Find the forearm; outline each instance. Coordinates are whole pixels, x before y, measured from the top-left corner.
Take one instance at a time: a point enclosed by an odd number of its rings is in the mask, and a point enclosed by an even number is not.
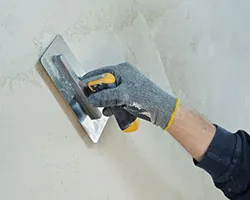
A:
[[[201,115],[182,106],[180,106],[175,115],[174,121],[168,130],[171,135],[185,148],[196,161],[195,164],[209,173],[212,177],[216,186],[217,187],[222,190],[227,197],[233,200],[245,200],[250,198],[250,161],[250,137],[245,131],[239,131],[234,134],[218,126],[213,125],[204,119]]]
[[[180,105],[174,117],[173,123],[171,125],[168,129],[168,132],[184,147],[195,160],[200,161],[203,157],[207,150],[215,134],[216,130],[215,126],[206,120],[199,114],[194,111],[188,109],[181,105]]]

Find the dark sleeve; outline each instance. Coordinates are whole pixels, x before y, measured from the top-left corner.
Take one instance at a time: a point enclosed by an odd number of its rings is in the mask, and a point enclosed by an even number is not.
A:
[[[230,199],[235,200],[250,200],[250,136],[244,131],[240,130],[234,134],[216,125],[217,130],[215,135],[202,161],[198,163],[196,161],[195,163],[198,167],[202,168],[209,173],[212,177],[215,184],[217,188],[221,189],[226,196]]]

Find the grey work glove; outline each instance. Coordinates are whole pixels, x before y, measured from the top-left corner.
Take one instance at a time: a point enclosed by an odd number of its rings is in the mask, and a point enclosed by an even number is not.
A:
[[[100,107],[105,107],[103,114],[107,116],[113,115],[111,107],[117,107],[122,108],[128,111],[135,116],[141,118],[145,119],[164,129],[168,126],[173,117],[172,115],[178,105],[179,101],[178,99],[170,95],[164,91],[147,78],[134,67],[128,63],[123,63],[116,66],[110,66],[98,69],[90,72],[83,76],[81,79],[83,82],[87,82],[91,77],[106,73],[111,73],[115,76],[116,80],[116,88],[107,89],[91,94],[88,98],[89,102],[95,106]]]

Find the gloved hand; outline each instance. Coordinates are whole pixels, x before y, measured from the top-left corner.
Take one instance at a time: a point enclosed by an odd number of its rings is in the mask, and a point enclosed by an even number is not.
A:
[[[110,66],[98,69],[90,72],[83,76],[81,80],[86,83],[91,79],[91,77],[105,73],[112,73],[116,79],[116,83],[117,87],[110,89],[105,89],[101,91],[91,94],[88,98],[89,102],[95,106],[100,107],[106,107],[103,111],[104,115],[108,116],[113,115],[111,107],[117,107],[125,109],[135,116],[150,121],[156,125],[166,130],[170,125],[172,123],[175,112],[179,104],[179,99],[175,98],[164,91],[147,78],[134,67],[128,63],[123,63],[116,66]]]

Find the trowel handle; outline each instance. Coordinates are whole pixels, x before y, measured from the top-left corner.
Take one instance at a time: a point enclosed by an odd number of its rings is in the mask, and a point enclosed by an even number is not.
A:
[[[133,115],[129,112],[123,109],[122,107],[118,106],[117,107],[113,107],[111,108],[114,115],[116,119],[121,130],[128,133],[128,132],[132,132],[136,131],[139,127],[139,120]],[[92,92],[97,92],[102,90],[105,89],[113,88],[117,86],[116,83],[116,79],[114,75],[110,73],[105,73],[92,78],[93,81],[88,82],[88,87],[91,91]]]
[[[114,115],[121,130],[124,132],[128,133],[136,131],[139,127],[139,120],[133,115],[120,106],[115,106],[117,107],[111,107],[112,112]]]
[[[93,81],[88,82],[88,86],[89,88],[92,92],[96,92],[100,91],[104,89],[112,88],[116,87],[116,80],[113,74],[109,73],[105,73],[105,74],[98,75],[94,77],[91,78]]]

